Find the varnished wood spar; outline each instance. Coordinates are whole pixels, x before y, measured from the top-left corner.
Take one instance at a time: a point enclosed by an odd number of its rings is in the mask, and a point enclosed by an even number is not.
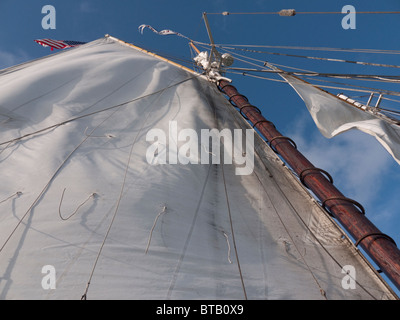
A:
[[[330,177],[322,170],[317,168],[301,153],[297,150],[296,146],[292,140],[282,135],[275,127],[273,123],[265,119],[257,107],[253,106],[248,102],[247,98],[240,94],[235,87],[225,80],[221,80],[218,84],[221,91],[225,93],[233,104],[239,108],[242,115],[252,123],[270,144],[271,148],[273,148],[301,179],[304,184],[314,193],[333,217],[337,219],[340,223],[356,241],[356,245],[360,245],[371,258],[388,277],[399,290],[400,288],[400,251],[392,239],[383,233],[365,216],[364,209],[355,201],[347,198],[334,186]]]

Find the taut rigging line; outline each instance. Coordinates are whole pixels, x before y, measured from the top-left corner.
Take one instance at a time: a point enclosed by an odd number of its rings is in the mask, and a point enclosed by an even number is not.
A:
[[[298,12],[293,9],[284,9],[278,12],[230,12],[226,11],[217,13],[205,13],[208,15],[222,15],[226,16],[231,15],[271,15],[290,16],[294,16],[299,14],[304,15],[311,14],[315,15],[324,14],[343,14],[343,12]],[[400,11],[357,11],[357,14],[400,14]]]
[[[316,76],[332,78],[356,79],[359,80],[368,80],[372,79],[375,81],[393,82],[397,83],[400,82],[400,76],[383,75],[353,74],[330,73],[308,72],[297,72],[281,71],[271,70],[259,69],[237,68],[227,68],[227,70],[245,71],[250,72],[260,72],[267,73],[282,74],[291,75],[312,76]]]
[[[385,64],[360,61],[347,60],[343,59],[329,58],[320,57],[308,56],[291,54],[272,52],[265,51],[251,50],[243,48],[235,48],[235,50],[239,50],[248,52],[265,54],[283,56],[284,56],[309,59],[326,61],[335,62],[340,62],[364,65],[383,67],[396,68],[400,68],[400,66],[398,65]]]

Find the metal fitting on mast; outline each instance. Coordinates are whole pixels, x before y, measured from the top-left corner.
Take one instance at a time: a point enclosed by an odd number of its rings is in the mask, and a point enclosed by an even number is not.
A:
[[[191,41],[190,45],[195,49],[198,54],[194,59],[198,66],[200,66],[205,72],[209,80],[213,82],[217,82],[223,80],[230,82],[233,81],[221,75],[222,70],[222,66],[228,66],[232,65],[233,61],[233,57],[229,54],[226,53],[221,55],[216,49],[206,13],[204,11],[203,17],[211,45],[211,53],[206,52],[208,51],[200,52]]]

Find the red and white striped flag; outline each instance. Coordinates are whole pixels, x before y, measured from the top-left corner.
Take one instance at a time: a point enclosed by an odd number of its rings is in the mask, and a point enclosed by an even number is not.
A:
[[[44,39],[36,39],[35,42],[45,47],[51,47],[51,50],[55,49],[53,48],[60,49],[64,49],[73,47],[81,45],[86,43],[87,42],[74,41],[64,40]]]

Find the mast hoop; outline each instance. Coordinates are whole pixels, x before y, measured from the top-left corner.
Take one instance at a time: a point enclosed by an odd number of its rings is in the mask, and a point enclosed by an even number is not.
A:
[[[291,138],[284,136],[278,136],[274,137],[268,142],[270,147],[271,147],[271,148],[275,153],[279,154],[279,152],[272,146],[272,142],[277,139],[284,139],[289,141],[295,149],[297,149],[297,145],[296,144]]]
[[[235,94],[231,96],[230,96],[228,101],[234,106],[236,107],[236,106],[232,101],[233,98],[237,96],[239,96],[246,100],[247,102],[249,101],[247,97],[241,94]]]
[[[373,233],[369,233],[363,236],[359,239],[357,241],[355,244],[356,248],[360,243],[360,242],[364,240],[366,238],[370,236],[379,236],[376,238],[385,238],[390,241],[396,246],[397,246],[396,242],[389,236],[386,234],[379,232],[371,232]]]
[[[363,206],[361,204],[354,200],[346,197],[330,197],[326,199],[322,202],[322,206],[325,210],[326,208],[326,202],[332,200],[341,200],[349,202],[356,206],[360,211],[361,214],[365,215],[365,210]]]
[[[249,120],[249,118],[243,113],[243,109],[248,108],[250,107],[255,109],[259,114],[261,114],[261,110],[257,107],[253,105],[249,104],[246,104],[240,107],[236,107],[239,108],[239,111],[242,116],[247,120]]]
[[[299,175],[299,176],[301,183],[307,187],[307,186],[304,180],[305,176],[305,173],[308,171],[316,171],[324,174],[328,180],[329,180],[332,185],[333,183],[333,179],[331,175],[326,171],[320,168],[314,167],[310,168],[307,168],[301,171]]]
[[[229,86],[234,87],[230,84],[229,83],[222,86],[221,85],[219,80],[217,83],[217,87],[219,91],[225,94],[226,94],[224,90],[224,88]]]
[[[276,128],[274,123],[270,121],[266,120],[262,120],[258,121],[253,124],[253,128],[255,128],[258,124],[263,123],[267,123],[274,127],[275,128]]]

